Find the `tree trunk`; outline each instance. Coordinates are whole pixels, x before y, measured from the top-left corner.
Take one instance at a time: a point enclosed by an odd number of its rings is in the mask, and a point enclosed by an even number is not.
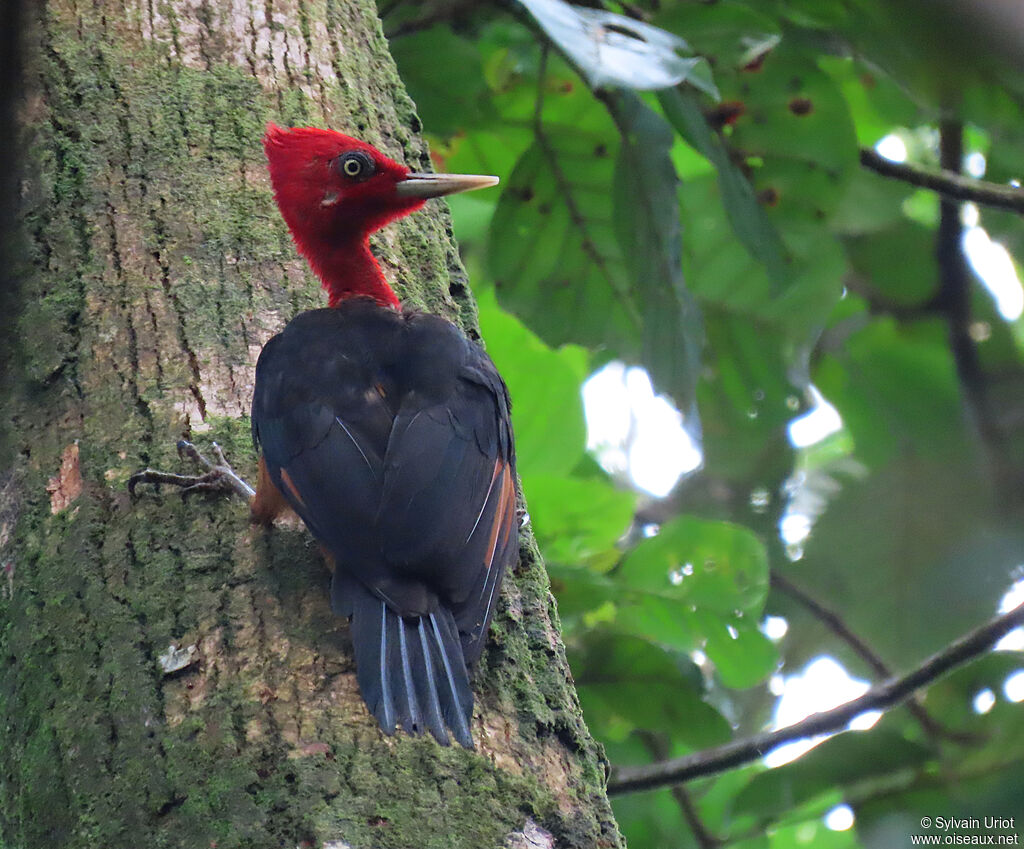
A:
[[[265,121],[335,127],[361,136],[419,170],[430,166],[415,110],[395,72],[371,0],[52,0],[24,5],[24,97],[16,104],[24,152],[19,235],[27,274],[21,275],[14,370],[19,388],[3,398],[12,461],[0,480],[0,847],[374,847],[621,846],[604,791],[606,763],[582,723],[545,574],[532,539],[524,542],[521,567],[509,579],[476,680],[475,752],[438,746],[431,738],[384,737],[358,697],[347,626],[328,610],[328,572],[304,528],[251,529],[241,501],[149,491],[133,502],[124,488],[129,474],[144,466],[176,468],[176,440],[219,441],[242,474],[255,471],[248,419],[254,364],[261,345],[299,310],[322,305],[320,288],[297,256],[272,202],[260,144]],[[475,314],[443,204],[435,201],[374,241],[383,265],[405,302],[448,316],[474,333]]]

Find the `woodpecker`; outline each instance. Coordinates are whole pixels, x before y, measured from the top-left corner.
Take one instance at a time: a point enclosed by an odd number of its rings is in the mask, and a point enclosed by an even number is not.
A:
[[[448,730],[463,747],[473,748],[471,725],[473,699],[468,672],[480,657],[503,577],[518,555],[517,484],[509,395],[502,379],[483,349],[444,318],[403,309],[369,247],[370,233],[422,207],[429,198],[496,185],[497,177],[413,172],[365,143],[334,131],[306,127],[285,129],[269,124],[263,141],[276,202],[296,245],[327,290],[329,307],[299,314],[263,348],[257,364],[251,420],[254,441],[261,454],[256,491],[236,474],[214,442],[215,463],[184,440],[178,450],[208,471],[189,477],[146,468],[129,478],[130,493],[141,483],[182,486],[182,495],[201,490],[228,490],[249,499],[252,521],[267,525],[290,508],[306,523],[333,567],[332,610],[350,619],[360,692],[384,732],[431,733],[441,744],[449,744]]]
[[[335,613],[350,618],[359,687],[367,706],[387,735],[400,726],[414,735],[428,732],[447,746],[448,730],[461,745],[470,749],[473,696],[467,672],[480,657],[504,574],[518,555],[517,482],[509,396],[504,382],[484,350],[443,317],[403,309],[368,245],[370,233],[422,207],[428,198],[495,185],[499,180],[488,176],[415,173],[369,145],[335,131],[307,127],[286,129],[270,124],[263,139],[275,200],[296,245],[322,283],[330,306],[299,314],[263,348],[257,364],[252,413],[252,434],[260,453],[259,481],[250,507],[254,521],[268,524],[288,506],[299,515],[334,564],[330,600]]]

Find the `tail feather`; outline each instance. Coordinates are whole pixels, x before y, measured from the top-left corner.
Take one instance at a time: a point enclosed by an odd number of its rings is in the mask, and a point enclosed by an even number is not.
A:
[[[431,612],[429,618],[433,629],[434,645],[440,648],[439,655],[445,675],[446,692],[452,696],[444,702],[444,714],[445,720],[459,742],[467,748],[473,748],[472,738],[469,723],[472,714],[473,696],[469,685],[465,662],[462,656],[460,637],[450,612],[445,617]],[[445,647],[457,646],[459,650],[454,663],[450,661]]]
[[[425,674],[419,683],[426,685],[426,692],[419,694],[424,697],[425,709],[425,716],[431,732],[435,738],[446,743],[448,739],[445,727],[435,673],[431,649],[427,634],[428,630],[428,623],[426,619],[421,617],[416,627],[419,639],[419,652],[423,665]]]
[[[379,661],[379,678],[380,692],[378,700],[379,709],[371,706],[371,710],[378,719],[385,732],[389,734],[393,733],[395,726],[395,713],[389,678],[387,674],[389,649],[387,613],[386,606],[382,602],[381,607]],[[360,686],[368,705],[372,705],[367,689],[360,680]]]
[[[408,731],[415,733],[421,733],[423,729],[423,717],[420,710],[416,684],[424,685],[421,664],[422,658],[416,658],[419,663],[414,664],[413,659],[410,655],[410,641],[407,635],[410,628],[408,620],[394,615],[397,625],[400,650],[400,673],[399,684],[396,688],[396,700],[400,724]],[[419,676],[419,681],[414,674],[414,667]],[[383,674],[388,675],[391,670],[385,669]],[[439,742],[448,743],[446,735],[444,740]],[[384,606],[385,615],[390,612]],[[415,649],[415,642],[411,647]]]
[[[429,732],[443,745],[449,745],[448,728],[459,743],[467,748],[474,748],[470,728],[473,700],[459,637],[451,612],[443,608],[422,617],[400,617],[384,602],[360,586],[352,599],[352,634],[357,667],[357,678],[364,700],[386,734],[392,734],[398,725],[414,735]]]

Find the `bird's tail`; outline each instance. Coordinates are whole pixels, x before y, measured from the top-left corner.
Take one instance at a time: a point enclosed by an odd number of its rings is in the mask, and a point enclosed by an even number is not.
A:
[[[357,667],[357,679],[365,702],[386,734],[393,734],[397,724],[410,733],[421,734],[428,730],[443,745],[449,744],[446,726],[462,746],[473,749],[470,727],[473,701],[458,631],[451,612],[443,608],[424,616],[406,618],[394,613],[383,601],[359,585],[351,601],[351,630]]]

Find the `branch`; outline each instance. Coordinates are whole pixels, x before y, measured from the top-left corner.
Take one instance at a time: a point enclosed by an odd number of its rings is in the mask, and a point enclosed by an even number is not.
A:
[[[997,184],[963,176],[950,170],[937,171],[906,163],[897,163],[882,156],[871,148],[861,148],[860,161],[863,166],[882,176],[900,180],[909,184],[934,191],[953,200],[974,202],[980,205],[1024,213],[1024,190],[1012,186]]]
[[[853,632],[838,613],[827,607],[773,568],[770,574],[771,585],[802,606],[838,638],[843,641],[860,657],[879,679],[885,680],[893,678],[893,672],[866,642]],[[961,743],[974,742],[974,737],[949,730],[928,713],[921,702],[912,695],[907,701],[906,707],[928,735],[944,737]]]
[[[955,641],[903,677],[888,680],[872,688],[861,697],[828,711],[813,714],[800,722],[785,728],[759,734],[679,758],[636,767],[618,767],[613,770],[607,789],[610,796],[681,783],[699,777],[713,775],[755,760],[783,743],[843,730],[852,719],[868,710],[885,710],[901,703],[917,690],[929,685],[951,670],[982,655],[1010,631],[1024,624],[1024,604],[998,617]]]
[[[983,445],[989,470],[1005,505],[1017,505],[1020,501],[1018,481],[1021,466],[1006,460],[1007,431],[989,389],[989,380],[976,344],[971,335],[972,317],[971,296],[973,279],[963,249],[963,226],[958,202],[967,200],[1024,214],[1024,190],[966,178],[958,172],[963,158],[963,126],[957,121],[942,121],[939,128],[940,172],[887,160],[872,149],[861,149],[861,163],[876,172],[937,191],[941,194],[940,215],[936,236],[936,256],[939,278],[936,294],[924,304],[908,307],[894,306],[869,292],[865,293],[872,308],[881,308],[902,320],[930,315],[941,315],[948,328],[950,349],[967,409]]]
[[[1021,466],[1011,460],[1007,452],[1007,435],[999,421],[997,409],[989,389],[988,378],[977,344],[971,335],[972,315],[972,279],[963,245],[964,228],[957,203],[944,198],[940,206],[940,216],[936,236],[936,256],[939,274],[939,289],[936,303],[944,315],[948,330],[949,346],[966,406],[984,448],[989,472],[992,476],[1004,507],[1021,503],[1018,479]],[[963,154],[963,125],[956,121],[942,121],[939,127],[940,163],[947,173],[960,167]]]
[[[949,331],[950,345],[960,382],[982,434],[987,438],[995,435],[996,431],[987,403],[986,383],[977,347],[970,335],[971,313],[971,277],[963,247],[963,227],[958,204],[944,198],[940,206],[940,217],[936,235],[936,257],[939,274],[937,303],[945,314]],[[963,151],[963,128],[959,122],[945,121],[940,124],[940,162],[948,174],[959,167]]]

